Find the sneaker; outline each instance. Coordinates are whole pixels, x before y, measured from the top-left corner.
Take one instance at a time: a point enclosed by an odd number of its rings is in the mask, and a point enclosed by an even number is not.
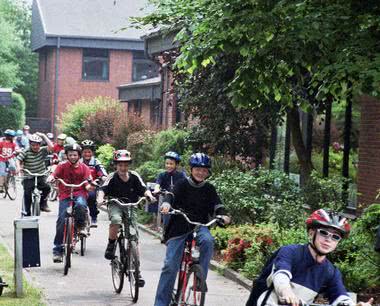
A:
[[[51,212],[51,209],[47,206],[43,207],[41,207],[40,210],[44,212]]]
[[[113,260],[114,258],[115,243],[111,243],[109,242],[106,249],[104,257],[109,260]]]
[[[61,254],[53,254],[53,262],[55,263],[59,263],[63,262],[63,255]]]
[[[140,288],[144,287],[145,283],[145,281],[140,273],[139,272],[138,281],[138,285]]]
[[[93,228],[97,228],[98,227],[96,218],[95,220],[92,220],[91,223],[90,227]]]

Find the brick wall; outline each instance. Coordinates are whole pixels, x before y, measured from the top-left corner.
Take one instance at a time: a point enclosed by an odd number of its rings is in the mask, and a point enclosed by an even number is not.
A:
[[[118,99],[118,93],[117,86],[131,82],[132,78],[132,52],[117,50],[110,50],[109,77],[109,81],[92,81],[82,80],[82,49],[78,48],[60,48],[59,74],[58,95],[58,116],[65,111],[68,105],[79,99],[84,97],[89,98],[99,96],[106,96]],[[44,80],[44,55],[40,51],[39,82],[39,101],[38,116],[53,119],[54,99],[55,63],[55,49],[48,50],[48,63],[46,80]]]
[[[358,199],[358,204],[365,204],[362,206],[367,206],[370,204],[375,202],[375,198],[380,188],[380,101],[371,97],[365,96],[360,99],[361,109],[360,137],[359,140],[359,157],[358,180],[358,190],[359,194]]]

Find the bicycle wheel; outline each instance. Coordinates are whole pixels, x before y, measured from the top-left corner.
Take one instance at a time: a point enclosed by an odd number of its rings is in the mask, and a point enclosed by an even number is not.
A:
[[[86,249],[86,240],[87,238],[85,236],[81,235],[80,238],[80,255],[83,256],[85,255]]]
[[[68,271],[71,266],[72,245],[73,233],[73,218],[71,217],[67,217],[65,221],[64,236],[64,275],[68,275]]]
[[[2,286],[3,282],[1,276],[0,277],[0,297],[2,295],[3,291],[3,284]]]
[[[203,276],[203,272],[201,266],[197,264],[191,266],[187,275],[186,281],[180,289],[179,287],[178,304],[180,305],[203,306],[205,302],[206,288],[206,284]]]
[[[140,264],[139,263],[139,259],[137,253],[137,246],[135,241],[129,241],[129,245],[127,254],[127,259],[128,263],[127,264],[126,275],[128,278],[130,287],[130,291],[133,302],[136,303],[138,299],[139,295],[139,269]]]
[[[123,262],[125,262],[125,258],[124,239],[119,237],[115,245],[115,253],[114,259],[111,260],[111,268],[113,285],[116,293],[121,293],[124,283],[124,266]]]
[[[6,193],[11,200],[15,200],[17,196],[17,192],[16,181],[15,177],[12,175],[13,176],[9,176],[8,179],[6,186]]]

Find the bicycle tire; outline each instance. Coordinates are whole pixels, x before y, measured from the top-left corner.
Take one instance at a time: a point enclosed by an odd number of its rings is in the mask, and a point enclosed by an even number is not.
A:
[[[112,280],[114,288],[116,293],[120,294],[123,288],[124,282],[125,265],[122,263],[125,262],[125,255],[124,242],[123,238],[119,237],[115,245],[114,259],[111,260],[111,266]]]
[[[3,291],[3,287],[4,286],[0,285],[0,297],[2,295]],[[0,275],[0,284],[4,283],[3,282],[3,281]]]
[[[71,268],[71,261],[72,249],[73,229],[73,218],[71,217],[67,217],[65,221],[64,238],[64,275],[67,275],[68,273],[69,268]]]
[[[138,301],[139,293],[139,282],[138,284],[139,277],[139,273],[140,265],[138,256],[137,251],[137,245],[135,241],[129,241],[128,246],[128,254],[127,258],[128,262],[126,271],[126,275],[127,275],[130,287],[130,292],[132,299],[133,303],[136,303]]]
[[[81,236],[80,239],[80,255],[83,256],[85,255],[86,249],[86,242],[87,238],[85,236]]]
[[[15,200],[17,196],[17,189],[15,177],[12,175],[13,176],[9,176],[7,180],[8,180],[6,186],[6,193],[10,199],[11,200]]]
[[[202,268],[199,264],[193,264],[190,268],[187,274],[186,283],[182,284],[181,288],[178,289],[177,294],[178,300],[177,298],[177,303],[180,305],[204,306],[205,302],[206,290],[206,283],[203,275],[204,275]]]

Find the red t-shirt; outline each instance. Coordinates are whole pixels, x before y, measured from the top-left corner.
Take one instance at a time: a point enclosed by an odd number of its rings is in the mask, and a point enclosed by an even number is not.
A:
[[[4,141],[0,142],[0,162],[2,162],[6,161],[10,158],[14,157],[15,150],[16,148],[16,144],[12,142],[7,141]],[[6,157],[3,157],[4,156]]]
[[[68,161],[59,164],[53,174],[54,178],[59,178],[63,180],[69,184],[73,184],[77,185],[86,180],[92,180],[91,175],[89,167],[84,164],[80,162],[76,167]],[[70,197],[71,188],[67,187],[60,183],[58,184],[59,190],[59,199],[62,200]],[[84,187],[89,184],[87,183],[82,186],[83,187],[78,188],[74,188],[74,193],[73,191],[74,196],[82,196],[87,197],[87,191]]]
[[[64,150],[64,146],[62,145],[57,144],[59,143],[55,143],[53,147],[53,153],[59,154],[60,152],[60,151]]]

